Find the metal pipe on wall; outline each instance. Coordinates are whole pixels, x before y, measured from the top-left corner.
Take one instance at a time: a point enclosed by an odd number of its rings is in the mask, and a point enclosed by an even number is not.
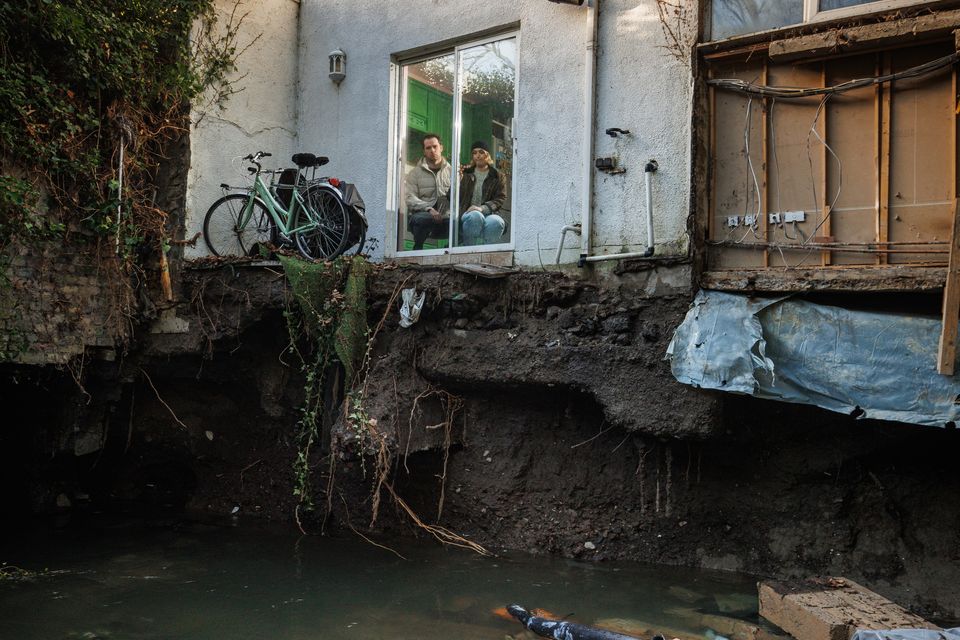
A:
[[[589,0],[587,11],[587,34],[584,67],[584,113],[583,122],[584,130],[582,156],[581,202],[583,209],[581,219],[581,249],[579,265],[583,265],[591,250],[592,216],[593,199],[592,195],[593,177],[594,115],[594,109],[596,93],[596,51],[598,32],[598,20],[599,0]]]

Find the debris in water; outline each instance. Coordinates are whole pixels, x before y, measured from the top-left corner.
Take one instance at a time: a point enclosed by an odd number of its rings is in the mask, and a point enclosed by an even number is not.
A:
[[[591,541],[585,541],[583,545],[586,549],[590,550],[594,550],[596,549],[596,545]]]
[[[529,630],[543,637],[559,640],[637,640],[635,636],[631,636],[575,623],[533,615],[533,612],[514,604],[506,607],[508,612]],[[655,636],[654,640],[661,638],[663,636]]]

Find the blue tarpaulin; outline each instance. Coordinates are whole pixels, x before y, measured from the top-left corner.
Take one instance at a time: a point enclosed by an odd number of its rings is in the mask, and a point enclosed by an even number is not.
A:
[[[960,640],[960,628],[938,630],[934,629],[899,629],[879,631],[867,630],[857,630],[850,640]]]
[[[674,377],[684,384],[789,402],[810,404],[864,418],[891,420],[942,427],[960,419],[960,381],[957,377],[938,375],[936,365],[941,322],[939,318],[845,309],[792,298],[760,298],[714,291],[699,291],[682,324],[676,330],[666,352]]]

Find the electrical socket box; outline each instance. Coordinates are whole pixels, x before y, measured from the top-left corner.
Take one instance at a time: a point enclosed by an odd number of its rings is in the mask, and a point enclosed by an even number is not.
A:
[[[769,216],[769,220],[770,224],[781,224],[781,214],[779,213],[770,213]]]
[[[789,223],[801,223],[805,221],[805,211],[789,211],[784,213],[784,222]]]
[[[740,216],[728,216],[726,220],[727,227],[735,227],[739,226],[740,222]]]
[[[757,220],[757,216],[753,214],[749,214],[744,216],[744,225],[750,227],[755,227]]]

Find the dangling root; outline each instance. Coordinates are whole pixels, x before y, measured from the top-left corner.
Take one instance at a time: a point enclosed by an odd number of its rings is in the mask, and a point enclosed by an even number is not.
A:
[[[440,479],[440,496],[438,502],[437,521],[441,520],[445,495],[445,485],[451,440],[452,426],[455,415],[463,408],[464,404],[462,398],[442,389],[429,386],[427,390],[418,395],[413,401],[410,415],[407,446],[406,451],[409,451],[409,442],[415,416],[420,415],[419,402],[432,396],[438,396],[444,413],[444,420],[440,423],[433,425],[426,425],[425,429],[431,430],[443,427],[444,431],[444,441],[443,448],[444,452],[443,469]],[[406,467],[406,460],[407,452],[404,456],[404,464]]]
[[[391,483],[385,482],[384,485],[390,493],[395,503],[403,509],[415,524],[432,535],[441,543],[471,550],[483,556],[492,556],[493,554],[482,546],[448,530],[442,526],[425,524],[407,504],[395,491]]]

